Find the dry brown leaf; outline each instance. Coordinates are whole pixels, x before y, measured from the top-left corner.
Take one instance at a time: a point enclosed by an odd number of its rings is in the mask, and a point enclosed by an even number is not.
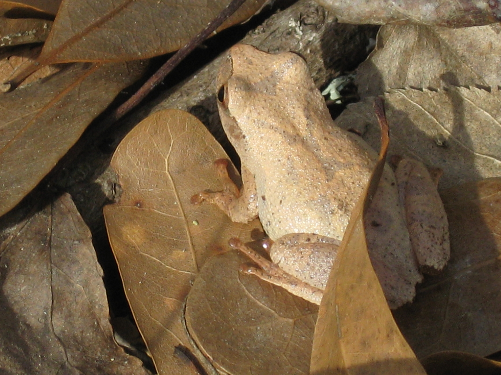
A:
[[[0,106],[2,113],[0,124],[2,135],[0,143],[0,215],[10,210],[53,168],[58,161],[77,140],[92,120],[107,107],[119,92],[137,79],[143,71],[144,65],[138,62],[101,65],[76,64],[50,77],[19,89],[14,92],[0,94]]]
[[[466,0],[402,0],[397,2],[385,0],[371,1],[333,0],[319,0],[319,3],[337,14],[340,22],[359,24],[378,24],[415,22],[430,25],[439,25],[453,27],[459,27],[490,24],[499,21],[501,8],[500,3],[487,0],[480,1]]]
[[[497,90],[491,92],[474,88],[451,88],[446,91],[392,90],[385,96],[389,121],[392,125],[391,132],[392,138],[389,153],[413,158],[422,161],[428,166],[441,168],[443,172],[440,182],[440,187],[445,188],[469,181],[477,181],[482,179],[501,175],[501,129],[498,125],[501,121],[501,92]],[[362,133],[365,140],[374,148],[378,148],[378,126],[371,107],[372,99],[368,98],[362,102],[350,105],[336,121],[337,125],[346,129],[352,128]]]
[[[141,374],[148,374],[138,359],[128,355],[114,342],[112,329],[109,323],[109,314],[106,295],[102,279],[103,275],[92,246],[90,233],[75,207],[69,195],[64,195],[40,211],[24,219],[14,228],[10,228],[11,235],[1,245],[0,278],[2,286],[2,298],[0,304],[0,371],[4,374]]]
[[[190,333],[199,347],[221,372],[238,375],[253,374],[265,375],[270,374],[307,374],[314,328],[316,319],[317,306],[292,295],[282,288],[275,286],[256,277],[240,273],[239,269],[242,264],[249,263],[249,259],[235,251],[230,251],[210,259],[204,266],[195,282],[187,300],[186,313],[186,321]]]
[[[62,0],[26,0],[22,1],[0,1],[0,14],[7,16],[10,18],[23,18],[32,17],[35,15],[39,15],[40,12],[44,14],[49,15],[55,16],[58,10],[60,4]]]
[[[500,260],[501,248],[500,238],[501,228],[501,178],[493,178],[452,188],[441,192],[450,223],[451,259],[444,273],[428,280],[417,289],[417,294],[414,304],[395,311],[395,317],[405,336],[419,357],[445,350],[455,350],[485,356],[497,351],[501,346],[501,296],[499,292],[501,276]]]
[[[123,0],[112,2],[103,2],[99,0],[83,2],[79,0],[67,0],[61,4],[58,15],[38,62],[42,65],[65,62],[80,61],[119,61],[148,58],[177,50],[200,31],[228,4],[230,0],[202,2],[198,0],[185,0],[181,2],[169,0],[143,0],[139,1]],[[248,1],[224,24],[224,28],[246,20],[262,7],[264,0]]]
[[[226,156],[221,147],[199,121],[188,113],[177,110],[165,110],[156,113],[137,125],[120,144],[112,160],[112,165],[119,175],[123,193],[119,203],[105,207],[105,216],[108,233],[134,316],[160,374],[196,374],[196,370],[191,363],[177,357],[175,349],[178,344],[195,351],[183,326],[183,314],[184,302],[193,282],[204,262],[228,241],[230,237],[250,238],[250,232],[256,225],[233,224],[225,214],[212,205],[195,206],[190,203],[190,197],[210,186],[221,186],[213,164],[215,160]]]
[[[376,374],[380,375],[391,374],[426,374],[400,332],[393,318],[368,254],[363,217],[383,172],[388,144],[388,126],[382,123],[382,144],[378,162],[364,191],[352,212],[349,223],[333,265],[320,307],[315,332],[310,370],[312,374]]]
[[[379,95],[393,88],[398,89],[410,87],[439,89],[449,86],[469,86],[496,87],[501,86],[501,76],[498,68],[501,64],[501,24],[496,24],[487,26],[457,29],[452,29],[410,24],[408,25],[387,25],[381,28],[378,35],[376,48],[368,59],[358,67],[356,80],[359,94],[363,97]]]

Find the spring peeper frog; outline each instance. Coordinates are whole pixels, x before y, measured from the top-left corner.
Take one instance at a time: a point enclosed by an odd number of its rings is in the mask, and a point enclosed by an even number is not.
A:
[[[331,266],[351,213],[365,186],[378,155],[359,137],[336,126],[331,118],[323,98],[311,78],[303,58],[293,53],[267,54],[247,45],[235,45],[229,52],[220,69],[217,81],[218,106],[224,130],[240,157],[243,185],[239,190],[225,174],[225,163],[219,163],[220,170],[226,181],[226,189],[221,192],[198,194],[198,201],[205,200],[216,204],[228,214],[233,221],[247,222],[259,216],[264,229],[273,243],[270,250],[271,263],[238,241],[232,245],[248,254],[262,269],[251,268],[247,270],[312,302],[319,304],[325,287]],[[396,174],[403,177],[398,183],[390,167],[386,168],[365,223],[370,256],[390,306],[395,308],[414,299],[415,284],[422,280],[421,271],[442,270],[449,258],[448,224],[441,200],[426,168],[415,161],[404,160],[400,163],[404,168]],[[402,204],[417,201],[422,205],[416,209],[405,212]],[[408,227],[417,233],[410,237]],[[417,180],[417,187],[410,184]]]

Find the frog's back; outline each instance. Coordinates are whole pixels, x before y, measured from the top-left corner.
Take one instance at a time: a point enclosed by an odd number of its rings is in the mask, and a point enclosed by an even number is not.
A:
[[[314,233],[340,239],[348,223],[351,211],[363,190],[371,172],[375,155],[363,147],[348,133],[336,127],[331,133],[324,132],[321,137],[307,138],[297,138],[285,148],[282,147],[260,155],[261,161],[258,166],[254,166],[256,179],[259,201],[259,214],[265,230],[272,239],[276,239],[287,233]],[[275,139],[269,146],[284,144],[285,139]]]

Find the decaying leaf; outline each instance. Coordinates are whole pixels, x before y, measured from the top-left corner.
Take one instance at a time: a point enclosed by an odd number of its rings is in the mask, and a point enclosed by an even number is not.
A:
[[[275,286],[256,277],[239,272],[241,265],[249,263],[249,259],[236,251],[230,251],[212,258],[205,264],[195,282],[187,300],[186,313],[186,321],[190,333],[199,347],[221,372],[238,375],[255,374],[269,375],[276,374],[309,374],[308,369],[314,328],[318,307],[292,295],[282,288]]]
[[[369,182],[352,213],[340,247],[333,265],[320,307],[315,332],[310,370],[312,374],[426,374],[399,330],[393,318],[368,254],[363,217],[383,172],[388,144],[388,127],[385,121],[381,121],[382,144],[379,159]]]
[[[221,185],[212,162],[226,156],[221,147],[197,119],[185,112],[177,110],[164,110],[149,117],[134,128],[120,144],[112,160],[112,166],[118,173],[123,192],[119,203],[105,207],[106,224],[113,251],[117,261],[130,305],[139,328],[152,355],[159,374],[196,374],[196,368],[188,361],[179,357],[175,348],[180,345],[191,351],[195,351],[184,328],[183,321],[184,302],[194,280],[205,261],[233,237],[250,238],[250,231],[258,224],[246,225],[234,224],[222,212],[212,205],[196,206],[190,203],[191,197],[208,187]]]
[[[387,25],[382,27],[378,34],[376,48],[367,60],[358,67],[356,80],[359,94],[363,97],[378,95],[382,94],[390,89],[401,89],[409,87],[438,89],[451,86],[478,86],[486,88],[501,86],[501,79],[498,68],[501,63],[501,40],[499,36],[501,29],[500,23],[493,25],[469,28],[453,29],[411,24],[407,25]]]
[[[446,91],[413,90],[392,90],[385,95],[388,119],[392,126],[391,130],[392,140],[389,153],[394,155],[407,156],[424,162],[427,166],[441,168],[443,172],[440,182],[442,189],[470,181],[477,181],[482,179],[501,175],[501,129],[498,125],[501,121],[501,92],[497,90],[490,91],[474,88],[451,88]],[[370,104],[372,100],[368,98],[362,102],[350,105],[336,121],[337,125],[346,129],[356,129],[372,147],[378,148],[378,127]]]
[[[498,2],[486,0],[477,1],[469,0],[402,0],[397,2],[384,0],[372,1],[328,0],[319,0],[320,4],[334,11],[341,22],[360,24],[379,24],[412,22],[430,25],[439,25],[453,27],[473,26],[494,23],[499,21],[501,8]]]
[[[75,207],[69,195],[64,195],[40,211],[26,218],[10,229],[11,235],[1,244],[0,279],[2,286],[2,298],[0,302],[0,371],[4,374],[139,374],[148,374],[137,358],[127,355],[115,342],[110,324],[106,294],[102,280],[102,272],[92,246],[90,233]]]
[[[448,189],[441,193],[450,223],[451,258],[444,273],[427,280],[417,290],[417,295],[413,304],[395,311],[395,317],[406,338],[419,357],[445,350],[463,351],[481,356],[489,355],[501,348],[501,297],[499,292],[501,276],[500,265],[501,201],[501,178],[493,178]]]
[[[68,67],[63,71],[12,92],[0,94],[0,106],[2,113],[0,120],[1,133],[0,145],[0,214],[7,212],[19,202],[55,165],[58,161],[78,139],[93,119],[104,110],[120,91],[135,81],[143,71],[144,65],[139,62],[108,64],[103,65],[77,64]]]

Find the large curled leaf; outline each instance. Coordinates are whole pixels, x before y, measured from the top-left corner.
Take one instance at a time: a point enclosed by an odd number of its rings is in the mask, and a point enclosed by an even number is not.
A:
[[[359,94],[364,97],[382,94],[390,89],[401,89],[409,87],[439,89],[449,86],[471,86],[496,87],[501,85],[501,80],[498,67],[501,63],[501,41],[499,37],[501,25],[497,24],[487,26],[457,29],[442,28],[411,24],[407,25],[387,25],[382,27],[378,34],[376,48],[368,59],[358,67],[356,80]]]
[[[481,356],[486,356],[498,351],[501,346],[501,296],[499,292],[501,276],[500,265],[501,244],[500,240],[501,226],[501,178],[493,178],[474,183],[470,183],[442,191],[442,196],[450,224],[451,256],[448,266],[442,274],[426,280],[417,290],[417,295],[414,303],[396,311],[395,316],[405,336],[419,357],[445,350],[463,351]]]
[[[221,147],[199,121],[188,113],[177,110],[164,110],[149,117],[134,128],[120,144],[112,159],[112,166],[118,173],[123,192],[119,203],[104,208],[108,233],[133,314],[160,374],[197,374],[193,365],[178,355],[177,347],[181,346],[196,353],[184,328],[183,312],[184,302],[195,278],[207,258],[227,243],[228,239],[235,236],[249,238],[251,229],[256,228],[257,224],[249,225],[234,224],[216,207],[210,204],[197,206],[190,203],[190,197],[211,186],[220,186],[213,161],[226,156]]]
[[[7,212],[19,202],[55,165],[58,161],[78,139],[93,119],[104,110],[120,91],[135,81],[142,74],[143,64],[137,62],[99,65],[76,64],[44,80],[41,80],[12,92],[0,94],[0,107],[2,114],[0,121],[1,135],[0,146],[0,214]]]
[[[109,314],[105,290],[102,279],[103,275],[92,246],[90,233],[75,207],[69,195],[64,195],[40,211],[27,217],[14,226],[7,229],[10,234],[1,244],[0,279],[2,294],[0,301],[0,370],[1,374],[26,374],[35,375],[66,374],[70,375],[87,374],[119,374],[138,375],[147,373],[138,359],[128,355],[114,342],[112,329],[109,323]]]
[[[388,144],[388,125],[382,127],[382,144],[379,159],[368,183],[351,214],[350,220],[333,265],[320,307],[318,320],[315,330],[311,363],[311,374],[376,374],[380,375],[403,374],[426,374],[399,330],[394,320],[368,254],[363,218],[371,197],[373,196],[383,172]]]

